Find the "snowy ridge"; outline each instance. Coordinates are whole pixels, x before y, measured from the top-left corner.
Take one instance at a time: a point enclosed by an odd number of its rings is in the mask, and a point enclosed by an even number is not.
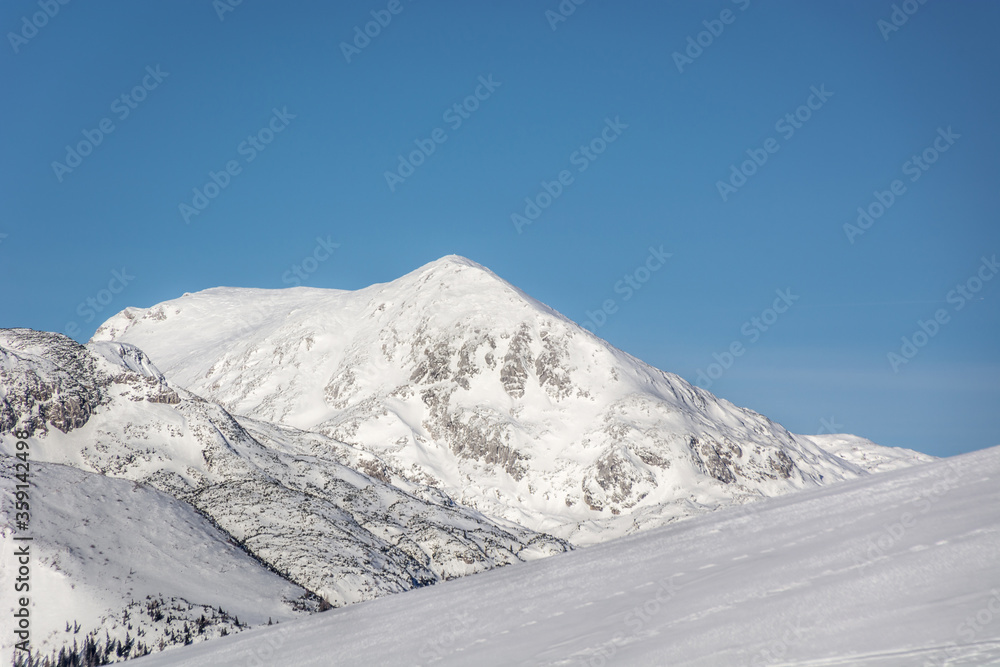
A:
[[[847,434],[822,434],[801,436],[808,439],[824,450],[846,461],[871,472],[883,472],[908,467],[917,463],[925,463],[933,461],[935,457],[904,448],[879,446],[867,439]]]
[[[231,412],[324,434],[372,453],[385,463],[384,478],[393,484],[416,483],[439,488],[458,502],[488,514],[586,545],[710,509],[866,475],[868,457],[840,458],[821,447],[820,440],[793,434],[765,417],[722,400],[672,374],[657,370],[606,343],[470,260],[450,255],[394,281],[354,291],[296,288],[281,290],[218,288],[184,296],[147,309],[128,308],[101,325],[93,339],[129,342],[145,350],[174,383],[222,404]],[[921,462],[927,458],[902,452],[890,457],[901,465]]]
[[[728,509],[593,547],[327,613],[139,660],[136,667],[223,667],[252,664],[336,665],[620,665],[641,666],[793,665],[881,667],[919,665],[1000,665],[1000,487],[1000,446],[983,451],[756,503],[753,516]]]

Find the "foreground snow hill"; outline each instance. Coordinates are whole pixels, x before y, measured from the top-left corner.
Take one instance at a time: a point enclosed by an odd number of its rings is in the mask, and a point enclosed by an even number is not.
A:
[[[126,308],[98,328],[93,340],[129,342],[145,351],[174,383],[223,405],[231,412],[320,433],[371,453],[386,464],[380,475],[392,484],[417,483],[439,488],[465,506],[582,544],[602,541],[721,506],[773,496],[931,459],[914,451],[885,449],[854,436],[840,436],[840,451],[863,450],[848,461],[827,451],[816,439],[792,434],[766,417],[734,405],[620,351],[469,259],[448,255],[392,282],[353,291],[306,288],[276,290],[215,288],[145,308]]]
[[[770,665],[1000,665],[1000,449],[996,448],[756,503],[753,511],[725,510],[585,549],[437,585],[190,647],[176,648],[136,661],[136,667],[170,667],[380,665]]]

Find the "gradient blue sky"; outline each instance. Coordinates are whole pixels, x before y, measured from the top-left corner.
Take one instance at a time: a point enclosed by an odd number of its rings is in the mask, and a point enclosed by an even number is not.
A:
[[[928,1],[885,40],[877,22],[891,20],[892,2],[585,2],[553,30],[545,11],[558,11],[559,2],[401,2],[402,11],[348,63],[340,45],[390,2],[243,2],[221,17],[211,1],[68,3],[34,33],[23,24],[41,10],[37,1],[11,0],[2,4],[0,167],[0,325],[74,332],[83,342],[106,317],[127,306],[144,306],[217,285],[286,288],[287,271],[312,253],[318,236],[341,245],[304,284],[351,289],[392,279],[447,253],[468,256],[580,323],[611,298],[617,309],[596,332],[616,346],[693,382],[736,341],[744,351],[709,387],[717,395],[766,414],[796,432],[844,431],[942,456],[1000,444],[1000,280],[989,281],[961,308],[947,296],[1000,250],[998,226],[1000,3]],[[440,127],[448,139],[393,192],[383,174]],[[510,218],[565,169],[574,179],[534,223],[518,232]],[[241,172],[187,225],[178,208],[232,159]],[[877,221],[850,244],[843,228],[897,178],[906,189]],[[716,184],[770,138],[779,149],[724,202]],[[52,165],[107,117],[115,129],[60,182]],[[949,320],[895,373],[886,357],[940,309]],[[251,163],[238,145],[267,125],[276,107],[296,116]],[[673,57],[725,10],[729,25],[680,73]],[[500,84],[456,130],[443,114],[490,76]],[[630,298],[616,284],[645,263],[651,245],[673,254]],[[628,126],[584,171],[574,152],[600,135],[608,117]],[[960,136],[913,182],[904,163],[933,145],[940,127]],[[776,289],[789,289],[799,299],[754,341],[752,320],[773,304]],[[833,93],[791,136],[775,123],[808,102],[813,85]],[[122,120],[119,99],[158,66],[169,74]],[[101,292],[121,268],[134,277],[96,316],[78,307]]]

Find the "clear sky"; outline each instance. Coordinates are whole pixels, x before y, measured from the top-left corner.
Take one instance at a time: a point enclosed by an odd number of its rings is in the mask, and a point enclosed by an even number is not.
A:
[[[1000,4],[993,2],[759,2],[459,1],[281,2],[218,0],[110,3],[10,0],[2,4],[0,200],[0,325],[67,332],[84,342],[105,318],[127,306],[145,306],[217,285],[281,288],[295,283],[350,289],[387,281],[448,253],[470,257],[635,356],[804,433],[843,431],[941,456],[1000,444],[1000,282],[996,274],[1000,117]]]

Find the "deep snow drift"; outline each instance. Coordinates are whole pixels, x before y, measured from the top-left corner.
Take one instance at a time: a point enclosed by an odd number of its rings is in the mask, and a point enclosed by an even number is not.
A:
[[[733,508],[589,548],[340,609],[192,647],[173,649],[138,661],[135,667],[210,667],[258,665],[680,665],[1000,665],[1000,451],[1000,447],[753,504],[751,512]]]

